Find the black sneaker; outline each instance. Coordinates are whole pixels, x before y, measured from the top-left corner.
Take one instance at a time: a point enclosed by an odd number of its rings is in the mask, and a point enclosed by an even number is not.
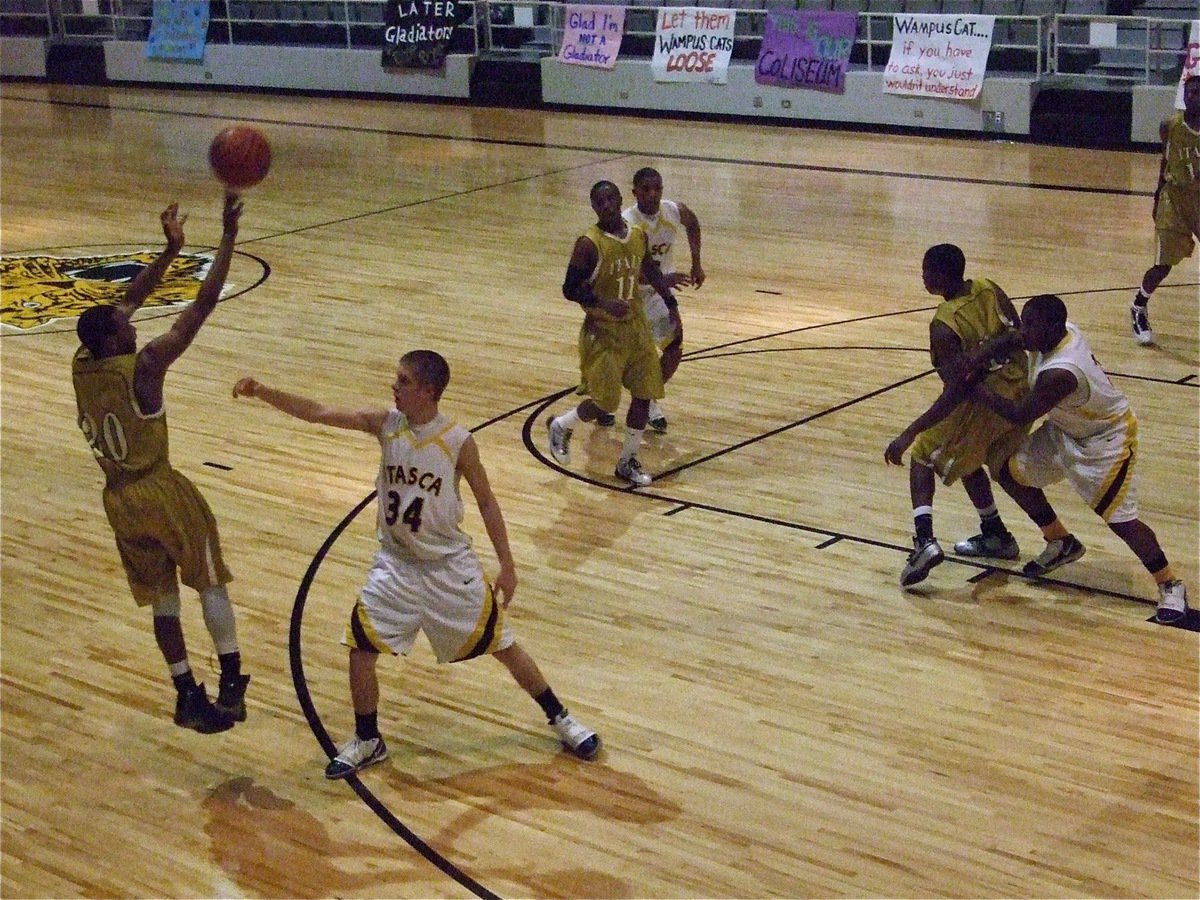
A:
[[[246,710],[244,699],[247,686],[250,681],[250,675],[240,675],[236,679],[228,681],[222,677],[219,683],[219,694],[214,704],[216,708],[237,722],[246,721]]]
[[[614,425],[616,420],[615,414],[613,413],[601,411],[596,418],[595,422],[598,426],[609,427]]]
[[[194,730],[203,734],[223,732],[233,727],[235,721],[228,714],[220,710],[209,701],[203,683],[178,695],[174,719],[176,725]]]
[[[663,411],[656,401],[651,401],[649,409],[648,424],[649,428],[655,432],[661,434],[666,434],[668,427],[668,422]]]
[[[1143,346],[1154,344],[1154,335],[1148,319],[1148,306],[1140,306],[1134,303],[1130,308],[1132,332],[1138,343]]]
[[[982,557],[1009,560],[1017,559],[1020,554],[1019,547],[1015,538],[1009,531],[998,535],[988,535],[978,534],[954,544],[954,553],[960,556],[971,557]]]
[[[909,557],[901,573],[900,582],[902,586],[908,587],[925,580],[931,570],[944,561],[944,553],[935,538],[930,538],[924,541],[914,537],[914,551]]]
[[[1023,567],[1023,574],[1027,577],[1041,577],[1058,568],[1080,558],[1085,552],[1085,546],[1071,534],[1060,540],[1048,541],[1042,553]]]

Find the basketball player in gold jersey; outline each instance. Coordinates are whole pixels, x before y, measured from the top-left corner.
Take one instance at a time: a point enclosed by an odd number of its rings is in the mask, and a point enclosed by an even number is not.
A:
[[[155,637],[178,693],[174,723],[205,733],[221,732],[246,718],[244,695],[250,677],[242,675],[234,615],[225,586],[233,578],[223,562],[215,518],[200,492],[170,464],[163,390],[167,369],[186,350],[217,303],[228,272],[243,206],[235,194],[225,195],[222,239],[196,298],[166,332],[137,349],[137,332],[130,318],[153,292],[184,243],[183,221],[174,202],[160,216],[167,244],[161,255],[134,278],[120,304],[91,307],[80,316],[76,331],[82,344],[73,359],[72,370],[80,426],[106,478],[103,502],[135,602],[151,607]],[[192,675],[180,620],[179,578],[200,594],[205,624],[215,645],[221,669],[218,697],[214,705]]]
[[[579,337],[581,381],[577,392],[588,396],[570,412],[547,420],[551,455],[561,464],[569,463],[569,440],[578,422],[593,422],[602,414],[616,411],[623,386],[632,396],[626,419],[626,439],[614,474],[636,487],[648,485],[652,478],[644,472],[636,455],[648,420],[650,401],[664,397],[662,374],[656,345],[637,290],[640,276],[655,287],[670,311],[678,308],[669,282],[651,255],[644,230],[622,218],[622,194],[612,181],[598,181],[591,189],[590,200],[598,221],[575,243],[563,286],[563,295],[583,307],[585,314]]]
[[[906,588],[924,580],[932,568],[944,561],[944,554],[933,533],[933,501],[936,474],[948,485],[960,478],[981,519],[981,533],[954,545],[955,552],[964,556],[1015,559],[1019,554],[1018,544],[1002,522],[984,464],[995,472],[1020,443],[1025,431],[984,406],[969,401],[960,403],[952,414],[930,427],[918,419],[890,444],[884,456],[889,463],[900,465],[903,451],[912,444],[909,472],[915,531],[913,551],[901,573],[900,584]],[[963,359],[980,345],[1015,328],[1018,318],[1010,300],[996,284],[985,278],[965,279],[965,257],[961,249],[951,243],[930,247],[923,258],[922,275],[927,292],[942,297],[930,326],[931,360],[945,384],[952,382]],[[999,394],[1018,400],[1027,390],[1027,364],[1024,353],[1015,347],[994,365],[986,381]]]
[[[1045,420],[993,475],[1009,495],[1045,533],[1052,522],[1068,537],[1062,541],[1049,540],[1043,556],[1025,565],[1024,574],[1035,578],[1082,555],[1082,546],[1065,532],[1042,488],[1065,479],[1135,554],[1155,581],[1160,595],[1155,620],[1164,625],[1186,623],[1189,611],[1186,586],[1175,574],[1152,529],[1140,520],[1137,496],[1138,421],[1126,397],[1113,386],[1079,328],[1068,321],[1065,304],[1055,294],[1031,297],[1022,310],[1020,332],[1006,334],[980,347],[961,362],[958,378],[948,383],[942,395],[917,421],[918,427],[930,427],[950,414],[967,396],[1016,424],[1028,426],[1044,416]],[[982,382],[990,357],[1011,352],[1013,347],[1022,347],[1030,353],[1030,391],[1019,399],[1001,397]],[[1070,554],[1072,541],[1079,553]]]
[[[1156,251],[1154,264],[1144,273],[1141,286],[1132,303],[1131,316],[1133,334],[1140,345],[1154,344],[1154,335],[1148,319],[1149,298],[1174,266],[1192,255],[1196,239],[1200,238],[1200,75],[1192,75],[1185,82],[1183,88],[1184,110],[1163,121],[1160,127],[1160,136],[1163,144],[1159,178],[1152,213],[1155,224]]]

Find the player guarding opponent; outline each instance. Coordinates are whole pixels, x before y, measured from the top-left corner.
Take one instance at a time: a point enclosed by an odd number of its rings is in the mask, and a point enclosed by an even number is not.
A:
[[[541,708],[562,744],[578,757],[591,760],[600,750],[600,738],[570,715],[548,685],[533,658],[516,642],[505,615],[518,583],[504,520],[472,435],[439,413],[438,403],[451,375],[444,357],[430,350],[415,350],[400,358],[392,389],[394,408],[337,408],[245,378],[234,385],[233,396],[251,396],[304,421],[368,433],[380,442],[382,453],[377,483],[379,548],[357,602],[353,605],[342,643],[349,647],[349,676],[356,732],[325,768],[326,778],[344,778],[387,757],[388,751],[378,727],[379,688],[376,665],[380,653],[407,654],[420,630],[425,633],[440,663],[458,662],[484,655],[494,655]],[[459,489],[459,478],[465,478],[474,495],[500,565],[494,588],[488,583],[468,535],[459,528],[464,509]]]
[[[623,210],[625,221],[642,228],[646,233],[650,252],[672,288],[684,286],[701,287],[706,279],[701,260],[701,228],[697,217],[685,204],[663,198],[662,177],[657,170],[647,167],[638,170],[633,177],[633,187],[636,203]],[[681,318],[677,308],[668,308],[658,291],[644,279],[639,280],[639,293],[656,344],[660,352],[660,365],[664,387],[670,380],[681,362],[683,334]],[[676,271],[673,251],[676,240],[681,230],[686,233],[690,252],[690,270],[688,274]],[[648,426],[658,433],[666,433],[668,422],[660,404],[652,399],[649,407]],[[598,420],[601,425],[612,425],[614,416],[608,414]]]

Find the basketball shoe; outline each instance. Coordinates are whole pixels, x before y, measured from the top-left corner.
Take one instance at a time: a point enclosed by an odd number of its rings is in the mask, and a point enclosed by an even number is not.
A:
[[[1060,540],[1048,541],[1042,553],[1023,567],[1023,574],[1027,577],[1041,577],[1058,568],[1076,560],[1084,555],[1086,549],[1079,540],[1070,534]]]
[[[234,726],[234,719],[209,701],[203,683],[178,693],[174,719],[175,724],[182,727],[189,728],[203,734],[218,733],[228,730]]]
[[[654,431],[661,434],[666,433],[668,427],[668,423],[664,413],[657,401],[651,400],[649,406],[648,426]]]
[[[598,753],[601,746],[601,739],[595,732],[587,728],[580,723],[564,709],[550,724],[564,747],[581,759],[592,760]]]
[[[1016,538],[1008,531],[997,535],[990,535],[978,534],[954,544],[954,552],[958,555],[968,557],[982,557],[1007,560],[1013,560],[1018,558],[1020,553]]]
[[[914,550],[910,555],[901,573],[900,582],[902,586],[907,587],[914,585],[924,580],[932,569],[944,561],[944,552],[935,538],[929,538],[923,541],[913,536]]]
[[[648,486],[652,480],[651,476],[644,472],[639,461],[636,456],[632,456],[627,459],[619,460],[615,470],[614,475],[629,482],[634,487]]]
[[[246,689],[250,680],[250,675],[240,675],[235,679],[226,680],[223,676],[219,682],[219,692],[218,697],[214,703],[215,707],[235,721],[240,722],[246,720],[246,709],[244,700]]]
[[[551,416],[547,420],[550,453],[555,460],[564,466],[570,462],[570,441],[573,431],[558,424],[555,418]]]
[[[1148,308],[1144,305],[1139,305],[1135,303],[1130,308],[1132,332],[1138,343],[1143,346],[1154,344],[1154,335],[1148,319]]]
[[[325,768],[325,777],[329,779],[343,779],[370,765],[387,759],[388,751],[382,736],[364,740],[355,735],[351,740],[339,747],[337,756]]]
[[[1175,624],[1186,618],[1188,612],[1187,595],[1186,587],[1181,580],[1176,579],[1159,585],[1160,600],[1157,609],[1155,619],[1162,624]]]

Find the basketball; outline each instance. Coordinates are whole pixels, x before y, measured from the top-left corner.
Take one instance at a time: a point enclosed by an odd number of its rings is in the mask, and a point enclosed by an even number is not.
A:
[[[209,164],[215,176],[231,190],[242,190],[258,184],[268,173],[271,162],[271,150],[266,135],[252,126],[237,125],[224,129],[214,137],[209,149]]]

